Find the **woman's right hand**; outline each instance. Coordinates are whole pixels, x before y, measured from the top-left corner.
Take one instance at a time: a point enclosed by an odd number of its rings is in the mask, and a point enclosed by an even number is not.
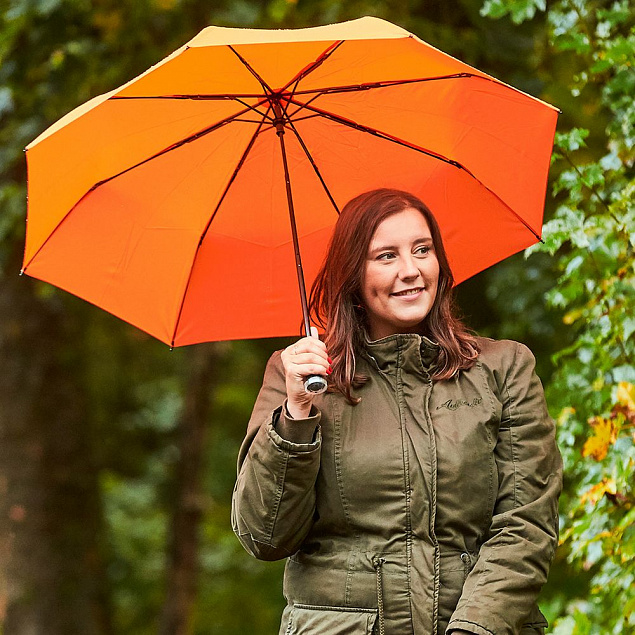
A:
[[[306,418],[309,414],[315,394],[305,391],[304,384],[306,378],[311,375],[320,375],[325,376],[331,373],[330,361],[324,342],[319,340],[316,327],[311,327],[311,336],[302,338],[282,351],[281,356],[285,374],[287,397],[287,409],[292,418],[297,419]]]

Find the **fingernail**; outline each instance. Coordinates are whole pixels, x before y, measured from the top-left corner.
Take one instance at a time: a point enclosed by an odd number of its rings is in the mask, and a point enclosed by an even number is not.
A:
[[[332,365],[332,359],[329,357],[327,357],[327,359],[330,365],[331,363]]]
[[[327,371],[327,374],[331,374],[332,372],[332,368],[330,365]]]

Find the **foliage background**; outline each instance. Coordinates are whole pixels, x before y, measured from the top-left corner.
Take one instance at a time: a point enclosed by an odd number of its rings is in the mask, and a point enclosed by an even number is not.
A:
[[[561,547],[540,602],[557,635],[624,633],[635,631],[634,433],[635,429],[633,270],[635,224],[633,167],[635,72],[634,17],[628,0],[543,0],[409,0],[231,0],[1,0],[0,5],[0,363],[0,618],[6,635],[29,633],[108,633],[142,635],[153,633],[275,633],[282,608],[281,563],[261,563],[244,554],[228,525],[237,451],[269,354],[288,340],[225,343],[212,349],[215,362],[222,370],[213,379],[203,447],[202,485],[192,505],[200,518],[196,584],[183,627],[166,627],[170,537],[183,455],[183,416],[196,357],[189,351],[168,349],[92,306],[36,281],[17,278],[24,235],[26,173],[22,149],[45,128],[75,106],[132,78],[209,25],[291,28],[374,15],[396,22],[439,48],[561,108],[543,243],[460,285],[457,296],[469,324],[485,335],[524,340],[536,353],[565,460],[566,480],[561,509]]]

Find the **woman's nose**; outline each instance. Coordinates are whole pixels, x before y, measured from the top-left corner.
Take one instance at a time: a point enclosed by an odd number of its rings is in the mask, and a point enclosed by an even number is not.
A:
[[[408,255],[401,259],[401,264],[399,272],[399,277],[402,279],[409,279],[418,277],[420,273],[415,260],[412,256]]]

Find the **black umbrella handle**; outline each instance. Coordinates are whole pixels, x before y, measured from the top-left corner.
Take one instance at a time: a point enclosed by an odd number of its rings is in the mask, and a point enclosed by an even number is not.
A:
[[[278,137],[279,137],[285,175],[286,189],[292,235],[302,310],[305,332],[307,336],[311,335],[309,312],[302,266],[299,247],[290,180],[284,141],[284,113],[279,102],[274,100],[272,103],[275,115],[274,123]],[[327,387],[327,381],[322,375],[310,375],[305,379],[304,386],[306,392],[314,394],[320,394],[326,391]]]

